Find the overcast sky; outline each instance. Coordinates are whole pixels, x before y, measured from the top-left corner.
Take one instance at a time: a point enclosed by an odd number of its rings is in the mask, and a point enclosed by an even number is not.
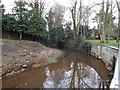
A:
[[[68,6],[70,5],[70,1],[72,0],[46,0],[44,1],[48,4],[46,5],[51,5],[49,6],[53,5],[53,3],[57,2],[67,7]],[[12,10],[13,6],[14,0],[2,0],[2,2],[5,6],[6,9],[7,7],[7,12],[9,12],[11,8]],[[102,1],[100,0],[83,0],[84,5],[88,4],[92,4],[94,2],[98,3]]]
[[[66,8],[70,6],[70,4],[71,0],[45,0],[47,7],[51,7],[54,3],[58,2],[60,4],[64,5]],[[2,3],[5,5],[6,13],[10,13],[12,8],[13,8],[14,4],[14,0],[2,0]],[[103,1],[101,0],[83,0],[83,4],[86,5],[90,4],[89,5],[91,6],[95,4],[93,3],[99,3]],[[66,20],[67,18],[68,22],[71,16],[68,10],[65,14]],[[92,10],[94,12],[94,11],[97,12],[101,9],[100,8],[99,6],[95,6]],[[96,24],[95,23],[94,25],[92,20],[90,20],[90,25],[92,29]],[[93,13],[90,17],[91,18],[95,17],[95,13]],[[112,1],[115,2],[115,0]],[[117,10],[118,9],[114,10],[117,11]],[[117,14],[118,13],[114,14],[117,15]],[[107,0],[105,0],[105,1],[106,1]]]

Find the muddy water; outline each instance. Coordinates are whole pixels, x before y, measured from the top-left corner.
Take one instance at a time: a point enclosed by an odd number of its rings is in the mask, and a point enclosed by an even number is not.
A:
[[[105,65],[101,60],[97,59],[94,57],[89,55],[76,52],[71,52],[69,53],[68,53],[60,60],[56,63],[44,66],[36,69],[28,70],[27,71],[20,74],[16,76],[10,77],[3,79],[3,88],[70,88],[68,87],[75,88],[73,87],[78,88],[78,87],[85,88],[97,88],[99,87],[99,83],[100,79],[105,80],[109,80],[108,74],[109,72],[105,67]]]

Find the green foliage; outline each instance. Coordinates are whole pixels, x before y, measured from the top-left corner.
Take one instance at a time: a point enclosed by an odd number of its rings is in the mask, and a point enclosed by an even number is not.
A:
[[[16,6],[13,9],[13,14],[8,14],[4,15],[3,13],[2,28],[3,30],[16,31],[14,32],[20,33],[20,37],[22,38],[22,34],[29,34],[34,36],[38,36],[42,37],[42,38],[46,36],[46,22],[44,18],[42,17],[41,12],[36,9],[37,8],[32,8],[32,10],[30,10],[26,9],[26,5],[28,5],[24,2],[15,2]]]
[[[65,38],[66,40],[73,37],[73,31],[71,29],[71,24],[72,26],[71,22],[67,22],[69,23],[66,23],[65,32]]]
[[[45,37],[46,35],[46,21],[42,18],[40,13],[36,11],[38,10],[34,9],[30,11],[29,12],[29,16],[30,20],[28,21],[29,25],[28,23],[29,27],[29,31],[28,29],[27,33],[33,35],[34,36],[38,36]]]
[[[49,31],[50,41],[56,44],[57,45],[59,45],[61,43],[62,45],[65,41],[63,40],[65,39],[64,30],[61,25],[60,27],[56,27],[52,29]]]
[[[15,31],[15,27],[17,26],[15,26],[17,22],[16,21],[15,16],[11,14],[5,14],[7,15],[3,15],[2,20],[2,30],[4,30]]]
[[[50,9],[48,15],[46,17],[48,24],[48,28],[49,32],[48,33],[48,37],[51,43],[54,44],[55,47],[63,47],[63,45],[65,41],[65,36],[63,26],[63,22],[64,8],[62,5],[56,4],[51,8]]]
[[[91,38],[92,30],[88,28],[90,27],[87,25],[80,25],[80,34],[83,34],[81,35],[85,37],[85,39],[87,39]],[[84,33],[85,33],[86,34],[84,34]],[[79,37],[79,36],[78,35],[78,37]]]
[[[14,25],[14,31],[18,32],[20,35],[20,39],[22,39],[22,34],[27,32],[28,29],[27,24],[27,19],[28,21],[27,15],[28,11],[25,7],[26,3],[25,2],[17,1],[19,2],[15,2],[15,6],[16,5],[13,9],[13,13],[15,13],[11,15],[14,15],[14,20],[15,18],[16,23],[12,24]],[[10,25],[10,27],[11,27],[11,26]]]
[[[77,51],[86,53],[90,54],[91,52],[91,48],[92,44],[90,42],[86,41],[81,37],[77,37],[77,42],[69,46],[69,49]]]

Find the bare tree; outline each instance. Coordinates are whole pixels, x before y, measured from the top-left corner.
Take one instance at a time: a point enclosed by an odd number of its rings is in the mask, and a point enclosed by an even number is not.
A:
[[[36,9],[38,13],[39,12],[40,12],[42,16],[43,12],[44,14],[45,4],[45,0],[26,0],[27,4],[32,8]]]
[[[118,10],[118,25],[117,34],[118,32],[117,36],[117,40],[115,41],[119,42],[120,30],[120,2],[119,2],[116,0],[116,2]]]
[[[77,11],[77,0],[72,1],[73,3],[71,8],[69,8],[71,12],[72,16],[73,26],[74,30],[73,28],[74,31],[73,36],[74,36],[74,40],[76,43],[76,25],[77,21],[76,23],[77,19],[76,21],[77,17],[76,19]]]
[[[107,27],[108,25],[107,30],[107,42],[109,42],[110,38],[110,32],[112,31],[113,21],[112,15],[113,13],[113,4],[112,0],[111,1],[111,3],[110,14],[108,14],[108,18],[107,19],[108,23]]]
[[[102,8],[99,13],[99,22],[100,26],[99,24],[100,27],[99,27],[101,31],[101,37],[100,35],[101,39],[101,42],[104,43],[105,43],[106,39],[106,34],[108,33],[108,37],[109,39],[109,33],[108,32],[110,32],[108,30],[112,28],[107,29],[109,28],[108,27],[112,26],[111,25],[110,21],[111,22],[110,18],[111,19],[110,17],[112,13],[109,13],[109,9],[110,5],[109,0],[107,0],[106,5],[106,11],[105,8],[105,4],[104,0],[102,2]]]
[[[73,25],[74,34],[73,32],[74,37],[74,41],[76,42],[76,38],[79,36],[84,37],[82,38],[86,39],[86,35],[85,37],[86,33],[86,27],[84,26],[88,26],[90,13],[91,13],[91,8],[95,6],[96,5],[90,6],[92,7],[88,6],[84,6],[83,4],[83,0],[72,0],[71,2],[73,3],[70,5],[73,5],[69,8],[71,12]]]
[[[64,14],[65,10],[65,7],[57,3],[55,3],[55,5],[50,8],[48,14],[47,13],[46,18],[48,22],[48,27],[50,31],[50,28],[54,27],[58,27],[58,26],[62,25],[63,21]]]

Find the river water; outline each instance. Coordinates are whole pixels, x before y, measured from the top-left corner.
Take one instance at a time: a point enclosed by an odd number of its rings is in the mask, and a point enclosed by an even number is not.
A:
[[[109,71],[106,69],[105,65],[101,60],[97,59],[94,57],[90,55],[76,52],[68,52],[70,53],[66,53],[65,56],[56,63],[50,64],[39,68],[35,68],[22,73],[16,76],[8,77],[3,79],[3,88],[98,88],[100,83],[100,80],[108,80],[110,79],[108,76]]]

